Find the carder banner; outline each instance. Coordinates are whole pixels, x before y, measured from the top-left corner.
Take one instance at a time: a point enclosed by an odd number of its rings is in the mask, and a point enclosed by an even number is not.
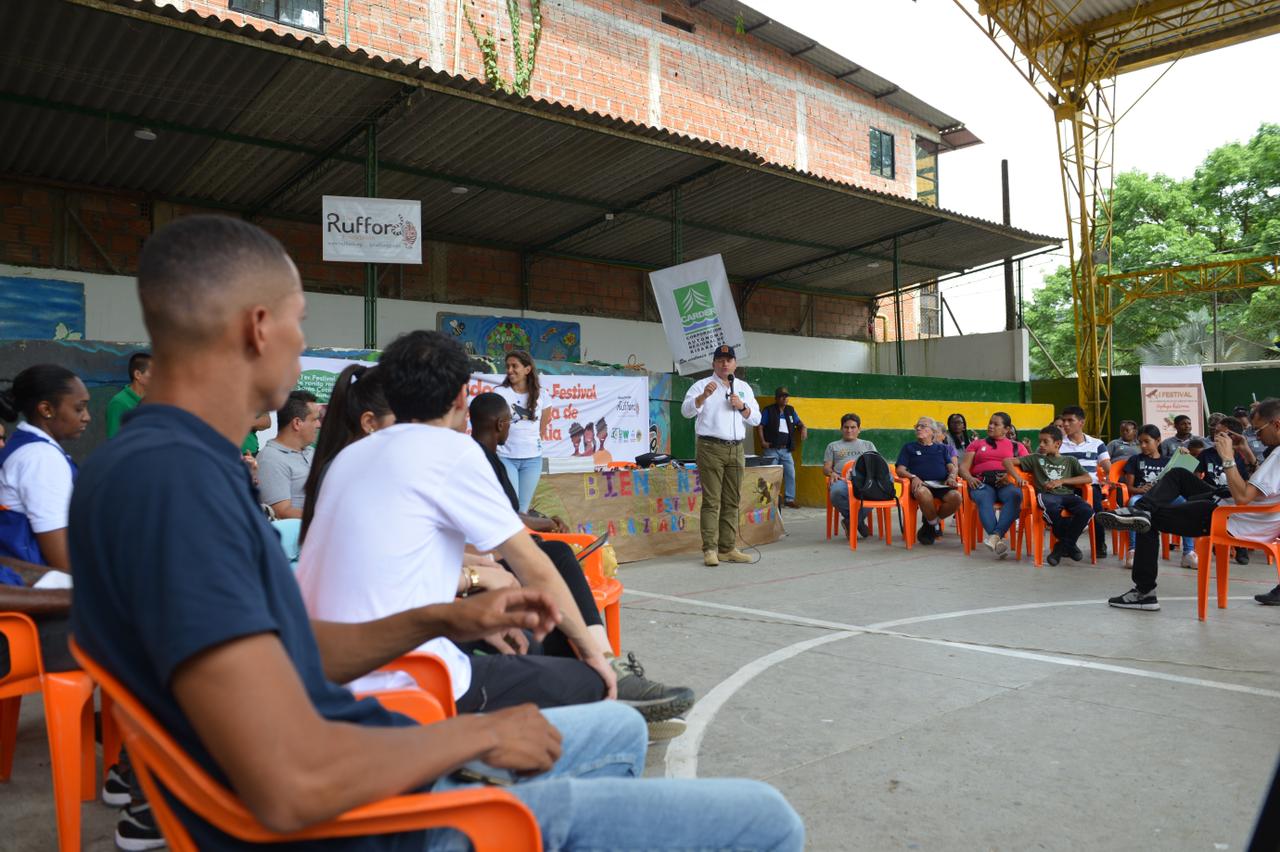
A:
[[[322,207],[323,261],[421,264],[421,205],[419,201],[325,195]]]
[[[715,255],[650,273],[650,278],[668,342],[678,371],[682,376],[711,369],[713,351],[722,344],[734,346],[739,362],[745,361],[747,354],[745,341],[721,256]]]
[[[543,372],[540,377],[541,385],[538,410],[533,416],[541,422],[542,452],[545,457],[589,457],[597,464],[605,464],[610,461],[633,461],[637,455],[649,452],[649,398],[647,377],[550,375]],[[505,376],[474,374],[468,386],[468,400],[478,394],[491,391],[504,380]],[[513,418],[528,416],[528,412],[513,411]]]

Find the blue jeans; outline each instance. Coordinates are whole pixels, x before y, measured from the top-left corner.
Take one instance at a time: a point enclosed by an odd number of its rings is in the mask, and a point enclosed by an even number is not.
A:
[[[1195,546],[1195,539],[1185,536],[1181,537],[1182,549],[1183,553],[1194,552]],[[1130,531],[1129,536],[1130,549],[1136,551],[1136,534]],[[1133,506],[1140,501],[1143,495],[1139,494],[1130,498],[1128,505]],[[1186,502],[1184,497],[1179,497],[1171,503],[1175,505]]]
[[[786,501],[795,501],[795,467],[791,450],[784,448],[766,448],[762,454],[763,458],[774,461],[782,465],[784,476],[784,495]]]
[[[532,500],[542,471],[542,456],[523,458],[512,458],[505,456],[499,456],[508,476],[517,492],[520,513],[528,512]]]
[[[969,495],[976,506],[983,529],[989,534],[993,533],[1003,537],[1018,518],[1021,510],[1022,494],[1021,486],[1015,485],[1004,485],[997,487],[983,485],[982,487],[969,489]],[[998,517],[995,507],[996,502],[1003,504]]]
[[[829,499],[844,520],[848,522],[849,506],[849,485],[848,480],[841,479],[829,485]],[[859,522],[866,520],[871,514],[872,510],[864,507],[859,510]]]
[[[804,827],[798,816],[776,789],[761,782],[738,779],[643,779],[648,732],[641,716],[630,708],[611,701],[542,710],[563,736],[561,757],[550,771],[530,779],[520,779],[508,789],[532,810],[541,828],[544,849],[562,850],[773,850],[797,852],[804,847]],[[459,832],[439,829],[428,834],[430,852],[461,852],[471,847]],[[476,785],[445,778],[436,782],[431,789],[441,791]]]

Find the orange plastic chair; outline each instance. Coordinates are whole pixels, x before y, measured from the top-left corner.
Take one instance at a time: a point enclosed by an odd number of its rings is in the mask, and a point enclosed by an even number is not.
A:
[[[1038,506],[1031,472],[1019,470],[1017,472],[1022,480],[1024,493],[1022,519],[1028,554],[1032,554],[1035,567],[1041,567],[1043,563],[1045,531],[1049,532],[1049,540],[1051,549],[1056,543],[1056,537]],[[1091,515],[1086,533],[1089,537],[1091,560],[1091,564],[1097,565],[1096,545],[1094,536],[1095,520]]]
[[[622,461],[611,461],[607,463],[607,469],[638,469],[638,465],[634,462]]]
[[[889,547],[892,543],[892,510],[896,508],[902,511],[898,500],[882,500],[876,501],[860,500],[855,495],[851,484],[848,489],[850,528],[849,543],[851,551],[856,551],[858,542],[857,521],[861,508],[866,507],[874,510],[871,516],[879,523],[880,535]],[[841,474],[848,481],[850,472],[856,460],[845,462]]]
[[[419,689],[428,693],[437,701],[443,712],[445,718],[451,718],[457,714],[448,667],[442,659],[431,653],[416,651],[405,655],[381,667],[378,671],[402,671],[411,676],[417,684]],[[385,691],[373,694],[378,697],[386,695]]]
[[[826,525],[825,529],[826,533],[826,540],[830,540],[839,533],[839,516],[838,512],[830,500],[830,488],[831,484],[829,480],[825,486]]]
[[[36,624],[26,614],[0,612],[0,630],[8,640],[11,671],[0,680],[0,781],[7,781],[11,773],[22,696],[39,692],[43,697],[50,752],[59,847],[62,852],[74,852],[82,847],[80,801],[92,801],[96,795],[93,683],[89,675],[81,671],[50,673],[44,671]]]
[[[895,475],[895,480],[899,483],[901,507],[904,518],[904,528],[903,533],[907,550],[911,550],[917,539],[916,521],[920,510],[919,504],[912,494],[909,487],[909,480]],[[963,499],[960,508],[954,516],[957,529],[962,529]],[[941,508],[942,501],[936,498],[932,498],[936,508]],[[941,523],[943,529],[947,526],[944,518]]]
[[[1111,462],[1104,487],[1103,498],[1103,509],[1113,511],[1127,505],[1130,496],[1128,488],[1121,480],[1127,458]],[[1128,535],[1118,530],[1112,529],[1112,550],[1118,558],[1123,559],[1128,550]]]
[[[486,787],[445,792],[396,796],[351,810],[331,820],[288,834],[275,833],[261,824],[229,789],[213,779],[187,754],[159,724],[146,708],[111,675],[71,641],[72,655],[114,701],[113,712],[122,729],[134,769],[171,852],[197,852],[192,839],[174,813],[164,792],[168,792],[208,823],[241,841],[260,844],[402,832],[450,826],[466,834],[476,850],[537,850],[541,848],[540,830],[532,814],[519,800],[505,791]]]
[[[1202,622],[1206,619],[1207,596],[1211,554],[1216,558],[1218,609],[1227,609],[1227,592],[1230,562],[1230,547],[1242,547],[1262,551],[1267,554],[1268,561],[1276,563],[1278,576],[1280,576],[1280,538],[1266,543],[1238,538],[1231,535],[1227,528],[1227,521],[1232,514],[1280,514],[1280,504],[1262,506],[1217,506],[1212,514],[1210,534],[1196,539],[1196,551],[1198,559],[1197,579],[1198,617]]]
[[[603,615],[607,634],[612,651],[615,656],[621,656],[620,600],[625,587],[616,577],[611,578],[605,577],[603,570],[603,554],[598,549],[580,563],[594,596],[597,607]],[[586,534],[558,533],[535,533],[547,541],[560,541],[583,548],[591,544],[596,538]]]

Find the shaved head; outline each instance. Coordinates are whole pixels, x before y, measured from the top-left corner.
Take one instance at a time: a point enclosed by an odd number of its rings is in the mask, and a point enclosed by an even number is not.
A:
[[[257,304],[271,304],[299,288],[297,273],[283,246],[273,236],[249,222],[226,216],[199,215],[177,219],[148,238],[142,252],[138,275],[138,289],[146,327],[156,348],[190,348],[207,344],[225,335],[239,313]]]

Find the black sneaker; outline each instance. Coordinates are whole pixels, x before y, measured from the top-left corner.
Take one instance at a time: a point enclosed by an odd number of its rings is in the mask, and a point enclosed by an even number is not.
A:
[[[131,803],[130,784],[130,771],[122,768],[120,764],[115,764],[109,768],[103,786],[101,797],[104,804],[114,808],[122,808]]]
[[[609,661],[617,676],[617,697],[619,702],[631,706],[640,712],[647,722],[659,722],[683,715],[693,706],[695,698],[693,691],[687,687],[668,687],[661,683],[647,679],[634,653],[628,653],[625,658],[615,657]]]
[[[1108,550],[1105,543],[1098,543],[1096,550],[1097,558],[1102,559],[1106,558],[1108,555]],[[1078,547],[1075,547],[1076,552],[1080,552]],[[1083,554],[1082,553],[1080,558],[1082,558]]]
[[[1280,606],[1280,584],[1265,594],[1255,595],[1255,600],[1261,604],[1269,606]]]
[[[917,540],[924,545],[930,545],[934,544],[936,537],[936,530],[931,523],[925,521],[921,526],[917,534]]]
[[[1250,558],[1249,549],[1241,547],[1236,549],[1235,560],[1238,565],[1246,565],[1250,563]]]
[[[1075,544],[1071,544],[1065,554],[1074,561],[1079,562],[1083,560],[1083,553],[1080,547]],[[1106,556],[1105,552],[1100,552],[1099,557]]]
[[[1097,523],[1108,529],[1119,529],[1141,533],[1149,532],[1152,526],[1150,516],[1139,508],[1131,507],[1121,507],[1114,511],[1101,511],[1094,516]]]
[[[857,528],[860,538],[864,539],[871,538],[872,532],[869,519],[863,519],[858,522]]]
[[[1136,587],[1120,596],[1110,598],[1108,602],[1110,606],[1120,608],[1148,611],[1156,611],[1160,609],[1160,605],[1154,591],[1141,592]]]
[[[144,802],[136,806],[124,808],[117,823],[115,837],[116,847],[125,852],[143,852],[164,847],[166,842],[157,827],[149,804]]]
[[[1064,554],[1062,545],[1059,543],[1052,548],[1045,561],[1051,566],[1057,566],[1061,561]]]

